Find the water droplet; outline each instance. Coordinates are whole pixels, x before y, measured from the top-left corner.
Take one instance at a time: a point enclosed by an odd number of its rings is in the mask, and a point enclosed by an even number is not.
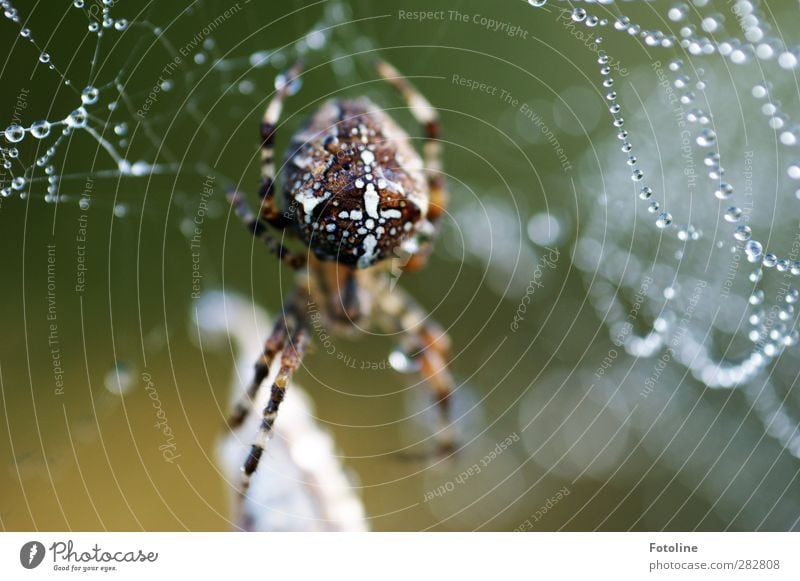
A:
[[[678,22],[682,20],[686,17],[688,9],[685,4],[679,4],[674,6],[667,11],[667,15],[670,20],[674,22]]]
[[[764,291],[760,289],[753,292],[749,298],[748,301],[750,304],[756,306],[762,304],[764,299]]]
[[[699,146],[704,147],[709,147],[713,146],[716,142],[716,135],[714,131],[709,128],[704,128],[696,138],[696,142]]]
[[[83,104],[89,105],[93,104],[97,102],[99,97],[99,90],[92,86],[87,86],[82,90],[81,95],[81,100]]]
[[[562,237],[564,228],[558,218],[546,212],[535,214],[529,221],[527,227],[527,232],[530,239],[536,244],[540,246],[553,246],[558,244]]]
[[[794,126],[783,131],[780,135],[780,140],[783,145],[792,146],[797,145],[800,141],[800,126],[794,125]]]
[[[528,0],[529,5],[533,6],[534,7],[542,7],[546,5],[547,1],[548,0]]]
[[[147,162],[140,160],[133,163],[130,167],[130,174],[134,176],[143,176],[150,172],[152,168]]]
[[[712,152],[707,154],[704,158],[704,164],[709,167],[718,167],[720,160],[720,154],[717,152]]]
[[[42,52],[39,57],[39,61],[43,63],[49,63],[51,58],[49,54],[45,52]]]
[[[753,240],[749,240],[745,246],[745,252],[751,262],[758,260],[761,256],[763,249],[762,245],[760,242]]]
[[[50,129],[51,127],[49,122],[45,120],[35,121],[31,126],[30,131],[32,136],[36,138],[41,139],[46,138],[50,133]]]
[[[413,373],[419,370],[419,363],[415,360],[410,358],[403,352],[399,350],[396,350],[391,352],[388,359],[391,367],[400,373]]]
[[[115,366],[110,369],[105,376],[104,381],[104,385],[108,391],[116,395],[123,395],[129,392],[135,384],[134,375],[131,368],[123,362],[118,362]]]
[[[656,226],[661,229],[666,228],[672,224],[672,216],[667,212],[662,212],[658,217],[656,221]]]
[[[726,200],[730,198],[733,194],[733,186],[727,183],[723,182],[719,186],[714,193],[715,197],[721,200]]]
[[[23,189],[26,184],[26,179],[21,176],[17,176],[12,179],[11,187],[15,190],[19,191]]]
[[[716,32],[723,26],[724,18],[719,14],[716,14],[704,17],[701,21],[701,27],[705,32],[712,33]]]
[[[787,51],[780,54],[778,58],[778,63],[781,68],[788,70],[795,69],[798,65],[798,56],[791,51]]]
[[[22,141],[25,135],[25,131],[23,127],[17,124],[12,124],[5,129],[4,135],[7,140],[12,143],[16,143]]]
[[[579,8],[575,8],[573,11],[571,16],[573,21],[577,22],[581,22],[585,19],[587,15],[586,10]]]
[[[743,224],[738,226],[734,232],[734,238],[740,241],[745,241],[749,240],[752,234],[751,228],[748,226]]]
[[[740,208],[732,206],[725,211],[724,218],[727,222],[731,222],[732,223],[736,222],[740,219],[742,212]]]
[[[65,121],[69,127],[77,128],[81,128],[86,127],[88,118],[88,114],[85,108],[79,107],[70,114]]]
[[[675,88],[682,89],[687,87],[690,79],[687,75],[680,75],[674,80],[673,84]]]
[[[295,78],[287,85],[287,80],[286,75],[282,73],[276,76],[274,85],[276,90],[279,91],[285,90],[288,95],[292,95],[296,94],[299,90],[301,86],[302,82],[299,78]]]

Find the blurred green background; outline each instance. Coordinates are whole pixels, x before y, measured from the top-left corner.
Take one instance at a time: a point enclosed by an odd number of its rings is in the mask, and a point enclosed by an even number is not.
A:
[[[613,152],[624,169],[598,81],[596,55],[568,32],[555,7],[537,11],[523,2],[453,1],[436,7],[425,1],[281,3],[166,0],[116,3],[109,13],[130,23],[124,31],[107,30],[98,48],[90,14],[66,1],[17,4],[21,18],[37,39],[38,49],[19,35],[20,25],[3,20],[2,113],[12,118],[22,89],[26,90],[20,123],[63,118],[78,105],[80,88],[91,84],[100,90],[99,102],[88,107],[93,126],[128,160],[156,165],[141,176],[120,175],[113,158],[85,131],[64,140],[53,157],[59,203],[46,202],[47,176],[38,166],[27,198],[3,198],[0,213],[3,274],[0,280],[0,378],[2,382],[0,524],[5,530],[223,530],[229,528],[225,484],[214,465],[214,445],[225,418],[233,356],[227,348],[201,348],[191,322],[193,285],[192,222],[198,214],[204,183],[213,185],[199,241],[201,288],[237,293],[275,313],[292,279],[228,214],[223,191],[235,183],[255,202],[258,177],[258,123],[276,74],[299,48],[307,61],[302,90],[288,101],[277,142],[279,154],[300,122],[326,97],[365,95],[387,108],[421,146],[420,133],[400,98],[376,77],[369,63],[377,54],[399,67],[440,111],[452,208],[428,269],[401,277],[401,284],[448,329],[453,339],[462,429],[469,443],[455,463],[421,471],[397,459],[391,452],[424,436],[427,425],[411,417],[428,400],[405,392],[409,378],[390,369],[353,370],[321,349],[312,350],[296,378],[313,399],[320,423],[332,432],[346,465],[356,476],[373,530],[513,530],[529,520],[532,530],[786,529],[798,527],[797,459],[767,437],[739,394],[708,394],[676,365],[665,371],[662,390],[679,398],[650,399],[635,412],[645,418],[628,424],[626,419],[652,363],[622,356],[618,377],[599,383],[593,373],[614,346],[587,298],[587,285],[570,262],[574,243],[586,222],[602,214],[596,195],[614,184],[603,181],[604,150]],[[604,45],[636,78],[643,94],[656,85],[647,72],[653,56],[641,43],[606,28]],[[442,498],[423,503],[425,493],[451,479],[511,434],[522,436],[487,470]],[[175,436],[179,462],[165,463],[143,374],[151,376]],[[385,361],[394,344],[388,337],[337,341],[337,349],[358,361]],[[560,249],[556,267],[546,268],[518,331],[509,326],[539,262],[548,245]],[[56,137],[20,142],[20,159],[31,166]],[[625,7],[630,15],[664,26],[662,7]],[[85,287],[77,292],[80,228],[86,228]],[[561,155],[525,111],[533,111],[558,139]],[[532,517],[564,486],[570,493],[534,522]],[[57,330],[49,328],[48,282],[53,282]],[[63,370],[63,395],[55,386],[53,347]],[[48,281],[48,245],[54,245],[54,281]],[[157,84],[159,88],[146,116],[136,116]],[[439,10],[442,15],[422,21],[410,13]],[[795,358],[780,383],[793,386]],[[615,389],[628,383],[630,397],[621,401]],[[88,186],[92,190],[88,210],[79,203]],[[37,60],[44,49],[58,71]],[[636,245],[644,262],[657,253]],[[612,229],[619,224],[613,212],[603,218]],[[163,71],[185,49],[174,70]],[[458,79],[478,82],[472,90]]]

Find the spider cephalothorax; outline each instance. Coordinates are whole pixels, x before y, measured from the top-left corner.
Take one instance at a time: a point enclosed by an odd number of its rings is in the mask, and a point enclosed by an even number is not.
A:
[[[364,268],[395,254],[397,249],[425,228],[428,205],[428,188],[424,178],[422,159],[409,144],[408,135],[386,114],[366,98],[351,100],[333,100],[325,103],[302,130],[297,133],[288,148],[283,177],[283,188],[286,207],[293,208],[296,225],[304,241],[318,258]]]
[[[403,349],[415,363],[426,384],[432,389],[441,422],[436,434],[439,452],[450,453],[454,445],[448,411],[453,380],[449,372],[449,337],[412,298],[390,282],[390,269],[381,267],[381,260],[394,256],[403,257],[402,270],[415,270],[424,266],[446,202],[439,160],[438,122],[435,110],[394,68],[382,61],[376,65],[380,74],[403,95],[411,112],[424,131],[423,159],[412,146],[408,135],[387,114],[366,98],[332,100],[323,104],[288,144],[282,176],[283,208],[275,204],[275,137],[284,99],[299,86],[300,64],[296,64],[276,81],[276,93],[270,101],[261,124],[261,205],[257,216],[250,211],[242,195],[233,190],[229,195],[233,208],[251,232],[266,243],[286,265],[298,270],[297,280],[255,366],[254,376],[228,420],[231,427],[241,426],[263,381],[270,375],[270,365],[280,356],[268,404],[263,411],[260,431],[243,466],[244,476],[240,492],[244,496],[270,435],[292,374],[298,368],[311,339],[310,308],[336,331],[354,334],[366,328],[376,328],[401,339]],[[272,234],[272,228],[303,243],[304,253],[292,251]]]

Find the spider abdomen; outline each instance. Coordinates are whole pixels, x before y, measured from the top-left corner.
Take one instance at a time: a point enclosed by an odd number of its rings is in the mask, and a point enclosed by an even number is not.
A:
[[[365,268],[396,254],[401,247],[413,239],[425,220],[428,208],[428,192],[421,158],[410,144],[408,135],[383,111],[366,98],[354,100],[333,100],[326,102],[292,140],[287,151],[283,180],[283,185],[287,214],[293,220],[302,239],[318,258]]]

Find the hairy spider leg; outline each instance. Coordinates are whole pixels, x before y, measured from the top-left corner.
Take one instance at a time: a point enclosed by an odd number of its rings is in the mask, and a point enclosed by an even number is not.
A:
[[[227,197],[235,212],[245,226],[252,234],[258,238],[282,261],[290,267],[297,270],[306,264],[306,255],[293,252],[285,246],[271,234],[266,224],[253,214],[241,193],[235,190],[229,190]]]
[[[284,99],[293,92],[293,88],[302,69],[302,61],[297,61],[284,73],[276,81],[277,91],[266,108],[260,125],[261,147],[261,182],[259,193],[261,199],[260,218],[271,225],[279,229],[285,228],[292,221],[279,211],[275,199],[275,167],[274,154],[275,136],[278,122],[282,112]]]
[[[430,195],[430,203],[427,216],[428,221],[433,225],[435,231],[438,231],[439,221],[448,204],[448,196],[445,186],[441,160],[440,125],[437,111],[429,102],[395,67],[383,60],[377,60],[376,69],[381,76],[403,96],[414,118],[423,128],[425,139],[423,146],[423,154],[425,173]],[[432,244],[428,241],[409,260],[403,268],[408,271],[418,270],[424,266],[432,249]]]
[[[450,414],[451,396],[454,386],[454,380],[449,370],[451,341],[446,331],[429,317],[426,313],[407,293],[396,287],[391,292],[381,292],[378,299],[379,319],[385,328],[402,334],[401,344],[406,355],[418,364],[420,374],[431,390],[438,413],[438,425],[435,435],[437,442],[437,453],[441,456],[448,456],[454,452],[456,445]]]
[[[281,231],[291,223],[290,219],[281,214],[276,206],[274,193],[275,185],[274,142],[276,128],[282,109],[283,102],[286,96],[290,94],[302,67],[299,60],[282,76],[276,93],[266,108],[260,127],[261,143],[261,180],[260,191],[261,203],[258,218],[254,215],[247,205],[243,195],[235,190],[228,191],[228,198],[236,213],[252,233],[261,239],[271,251],[289,266],[296,269],[305,265],[305,256],[295,254],[288,250],[268,229],[268,224]]]
[[[241,426],[249,415],[261,385],[270,372],[270,367],[276,356],[285,346],[288,334],[287,329],[297,327],[296,317],[291,310],[286,309],[275,323],[272,331],[266,341],[260,357],[255,363],[253,376],[248,387],[235,404],[227,422],[229,428],[235,429]]]
[[[269,439],[289,382],[294,372],[298,369],[310,341],[310,332],[306,321],[298,316],[295,327],[286,329],[286,337],[284,346],[281,353],[280,367],[271,389],[271,396],[262,413],[262,419],[258,433],[242,468],[242,479],[240,485],[240,500],[244,499],[247,493],[253,473],[257,470],[260,460]],[[294,312],[300,314],[296,308]]]

